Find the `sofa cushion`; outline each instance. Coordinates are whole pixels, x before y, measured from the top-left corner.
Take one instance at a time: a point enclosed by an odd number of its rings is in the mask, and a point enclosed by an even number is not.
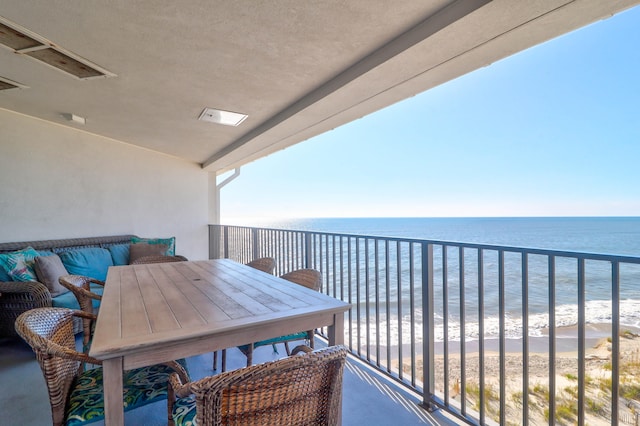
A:
[[[68,275],[68,273],[58,255],[53,254],[49,256],[39,256],[35,258],[34,268],[38,281],[45,285],[49,290],[51,294],[51,297],[55,297],[68,291],[70,291],[59,283],[60,276]]]
[[[171,256],[175,256],[175,237],[165,238],[146,238],[132,237],[131,242],[133,244],[143,243],[152,244],[163,244],[167,246],[166,251],[161,255]]]
[[[130,244],[117,244],[109,247],[108,248],[115,266],[127,265],[129,264]]]
[[[52,306],[57,307],[62,307],[77,310],[81,310],[80,306],[73,292],[67,291],[67,292],[59,295],[51,299],[52,301]],[[100,285],[96,284],[90,284],[90,291],[97,294],[102,295],[104,287]],[[100,300],[92,300],[92,304],[95,312],[96,312],[100,305]]]
[[[167,250],[167,246],[164,244],[153,244],[139,243],[137,244],[131,244],[130,249],[130,253],[129,262],[131,263],[140,258],[148,256],[164,256]]]
[[[108,268],[114,264],[110,253],[107,249],[101,248],[83,248],[64,252],[59,255],[64,266],[69,274],[82,275],[97,279],[103,281],[106,279]]]
[[[35,258],[39,255],[37,251],[31,247],[27,247],[24,249],[8,253],[0,254],[0,266],[13,281],[38,281],[33,268]]]

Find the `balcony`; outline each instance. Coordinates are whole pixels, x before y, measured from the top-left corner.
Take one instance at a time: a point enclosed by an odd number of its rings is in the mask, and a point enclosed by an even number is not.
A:
[[[636,424],[639,388],[640,342],[637,329],[620,320],[634,316],[626,296],[640,277],[640,258],[633,257],[439,241],[231,226],[213,225],[209,226],[210,258],[227,257],[242,262],[267,255],[277,259],[276,275],[306,266],[323,272],[323,292],[352,304],[345,316],[345,343],[352,352],[344,374],[344,424],[505,424]],[[49,423],[48,400],[41,373],[30,349],[20,341],[2,342],[0,379],[5,391],[0,396],[2,417],[27,426]],[[165,424],[163,402],[126,414],[129,424]],[[187,359],[193,378],[214,374],[211,353]],[[255,362],[269,361],[283,355],[263,346],[255,351]],[[245,358],[238,350],[228,350],[228,369],[244,367]],[[593,288],[607,289],[611,298],[605,301],[592,300]],[[322,329],[317,344],[324,345]]]

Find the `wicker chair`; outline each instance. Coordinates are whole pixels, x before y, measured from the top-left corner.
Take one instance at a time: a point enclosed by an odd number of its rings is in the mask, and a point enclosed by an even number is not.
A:
[[[300,269],[281,275],[281,278],[295,283],[316,291],[320,291],[322,280],[322,276],[320,272],[314,269]]]
[[[52,303],[50,291],[44,285],[38,282],[0,282],[0,289],[2,296],[0,306],[0,337],[13,337],[17,338],[14,323],[17,317],[22,313],[28,310],[41,307],[50,307]]]
[[[334,425],[338,424],[341,416],[342,379],[347,350],[344,346],[332,346],[323,349],[232,371],[209,377],[191,383],[183,384],[177,375],[172,375],[170,379],[175,394],[179,399],[173,403],[169,400],[169,408],[173,413],[173,420],[176,426],[181,426],[194,424],[205,425]]]
[[[73,317],[87,318],[96,317],[85,312],[62,308],[37,308],[21,314],[15,321],[16,332],[31,346],[41,367],[48,390],[54,426],[61,425],[74,426],[94,422],[104,418],[103,382],[101,366],[80,372],[81,363],[101,364],[101,361],[90,357],[86,354],[76,351],[73,324]],[[170,391],[168,386],[169,374],[176,373],[183,380],[189,380],[188,375],[182,366],[175,361],[127,371],[123,378],[124,389],[123,396],[125,412],[166,398]]]
[[[252,343],[238,347],[243,354],[247,357],[247,366],[251,365],[253,361],[253,350],[261,346],[274,345],[278,343],[284,343],[287,354],[292,355],[287,342],[305,339],[309,342],[309,347],[314,348],[314,330],[308,331],[300,332]],[[320,291],[322,280],[322,276],[320,272],[314,269],[306,269],[299,269],[280,276],[282,278],[311,289],[315,291]]]
[[[140,264],[164,263],[171,262],[179,262],[188,260],[186,257],[178,255],[174,256],[152,255],[154,256],[144,256],[137,259],[129,263],[133,265]]]
[[[67,275],[59,277],[59,283],[73,293],[77,300],[83,312],[96,315],[95,309],[98,301],[101,301],[102,295],[92,291],[91,284],[95,286],[104,286],[104,282],[86,276],[74,275]],[[88,352],[89,345],[93,334],[93,329],[95,325],[95,321],[87,317],[82,319],[83,329],[83,348],[85,352]]]
[[[246,265],[262,271],[267,273],[272,274],[276,266],[276,262],[274,258],[270,257],[263,257],[254,260],[246,264]]]

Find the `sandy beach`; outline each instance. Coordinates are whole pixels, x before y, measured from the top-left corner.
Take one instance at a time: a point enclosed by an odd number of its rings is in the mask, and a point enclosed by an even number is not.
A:
[[[611,399],[610,385],[611,373],[611,347],[610,338],[588,339],[585,359],[586,373],[585,412],[587,425],[611,425],[609,410]],[[640,399],[637,406],[631,401],[640,398],[640,335],[626,331],[620,337],[620,380],[621,386],[619,408],[620,424],[635,424],[636,411],[640,412]],[[556,425],[571,425],[576,423],[578,371],[577,350],[556,352]],[[549,357],[540,345],[535,347],[536,351],[531,351],[528,358],[529,376],[528,390],[529,398],[529,422],[533,425],[548,425],[549,377]],[[521,425],[523,388],[522,379],[523,363],[522,352],[508,350],[505,357],[507,425]],[[489,350],[485,349],[484,366],[485,390],[485,412],[488,419],[499,420],[499,392],[500,356],[489,344]],[[468,347],[465,360],[467,410],[473,412],[479,410],[479,353]],[[449,395],[454,405],[459,405],[461,396],[460,382],[461,372],[459,352],[450,351],[447,369],[449,376]],[[435,378],[436,392],[443,398],[445,362],[440,350],[435,352]],[[421,367],[417,368],[418,377],[422,377]],[[404,371],[409,372],[410,368],[405,362]]]

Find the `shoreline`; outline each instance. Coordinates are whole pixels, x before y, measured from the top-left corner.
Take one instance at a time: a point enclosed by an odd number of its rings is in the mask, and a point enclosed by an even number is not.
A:
[[[563,326],[556,328],[555,347],[556,354],[571,353],[578,353],[578,326]],[[604,340],[611,337],[611,323],[599,323],[597,324],[588,324],[585,328],[585,350],[587,351]],[[528,353],[538,355],[549,354],[549,341],[548,330],[543,330],[542,336],[528,336]],[[522,354],[522,338],[505,338],[505,355]],[[500,340],[496,337],[484,338],[484,352],[499,354],[500,346]],[[480,341],[475,339],[465,342],[465,353],[469,355],[479,352]],[[448,355],[455,355],[461,353],[461,345],[459,341],[448,341]],[[628,332],[632,335],[640,335],[640,327],[630,326],[620,326],[621,335]],[[445,342],[435,342],[434,349],[434,355],[444,355]],[[398,345],[391,345],[391,360],[398,361]],[[412,346],[408,343],[403,343],[403,349],[404,359],[410,352]],[[421,341],[416,345],[416,356],[422,356],[423,345]],[[386,353],[387,346],[381,341],[380,352]],[[371,351],[375,353],[375,339],[371,338]],[[361,344],[361,353],[366,353],[366,344]],[[346,335],[344,340],[348,342],[349,335]]]
[[[528,344],[528,353],[539,355],[549,353],[549,341],[548,337],[529,337]],[[570,353],[578,350],[578,338],[573,338],[564,337],[562,338],[556,338],[555,344],[556,350],[556,354],[561,353]],[[505,354],[522,354],[523,339],[505,339]],[[500,350],[500,340],[496,338],[494,339],[484,339],[484,351],[498,354]],[[465,351],[468,354],[478,353],[480,348],[480,342],[477,340],[466,342]],[[448,354],[459,354],[461,351],[460,342],[448,342]],[[597,345],[604,337],[589,337],[585,339],[585,348]],[[434,352],[437,355],[443,355],[445,346],[444,342],[436,342]]]

